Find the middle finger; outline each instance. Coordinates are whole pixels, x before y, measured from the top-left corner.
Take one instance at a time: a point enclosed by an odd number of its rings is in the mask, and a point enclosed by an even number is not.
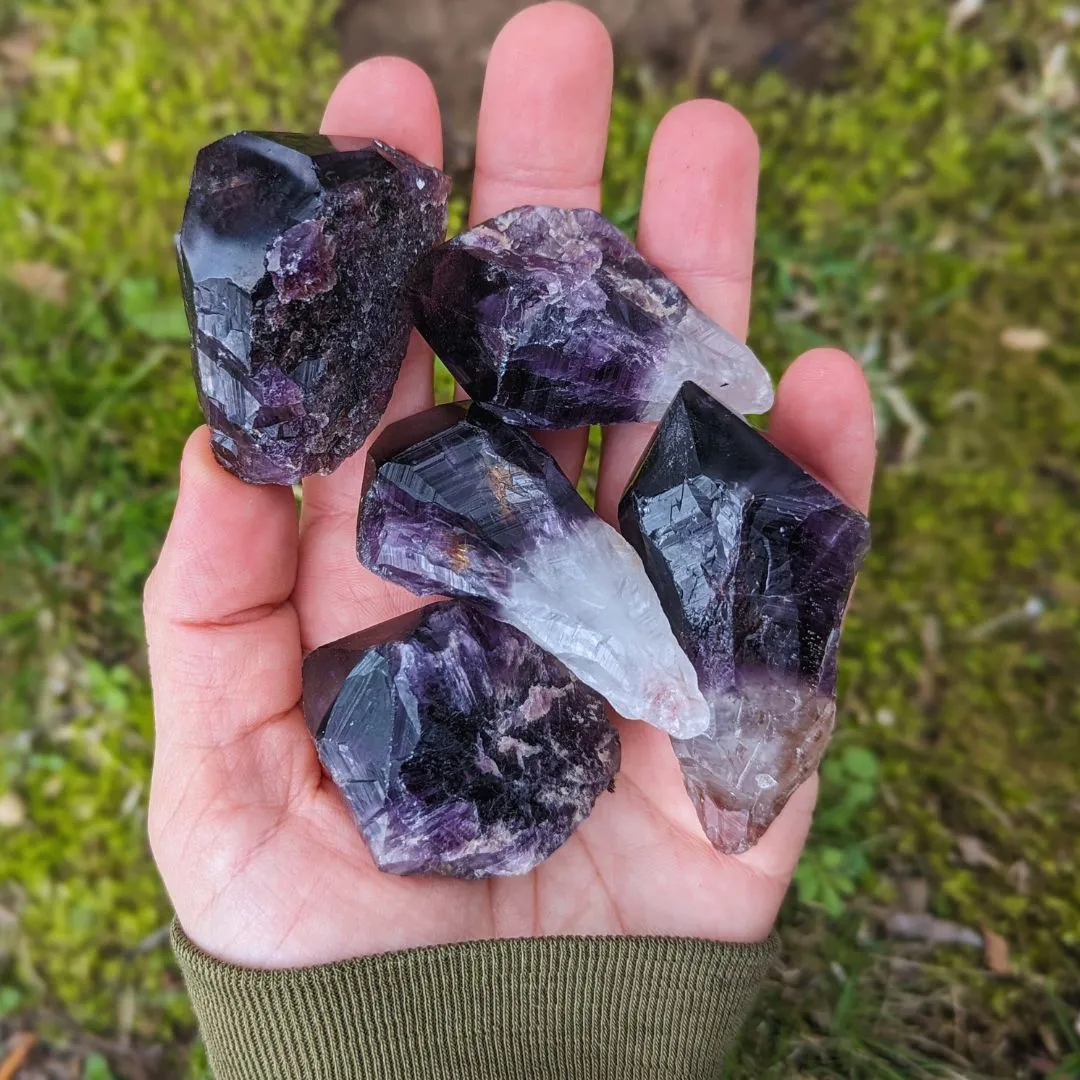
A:
[[[612,93],[613,64],[611,40],[601,21],[584,9],[570,3],[554,2],[528,8],[506,23],[493,45],[487,67],[479,119],[470,222],[474,224],[523,204],[598,209]],[[575,481],[583,463],[588,429],[538,433],[537,437],[555,456],[564,472]]]

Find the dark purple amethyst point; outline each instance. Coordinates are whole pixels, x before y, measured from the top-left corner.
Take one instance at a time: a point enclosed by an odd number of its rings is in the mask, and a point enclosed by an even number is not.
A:
[[[442,173],[377,140],[244,131],[208,145],[198,153],[177,246],[180,274],[192,337],[195,381],[218,461],[241,479],[256,483],[293,484],[307,474],[330,472],[361,445],[386,408],[407,345],[411,323],[401,288],[416,260],[444,238],[450,180]]]
[[[770,376],[747,347],[695,308],[678,286],[639,253],[621,232],[594,210],[524,205],[483,223],[439,246],[420,261],[408,280],[408,292],[416,325],[473,400],[482,402],[508,423],[549,429],[659,419],[683,382],[694,378],[739,412],[765,412],[773,403]]]
[[[618,734],[606,719],[603,701],[524,635],[464,602],[444,601],[317,649],[305,659],[303,675],[304,712],[325,768],[348,801],[378,867],[397,874],[440,873],[464,879],[527,873],[554,852],[589,814],[598,795],[612,786],[620,756]]]
[[[665,415],[620,505],[621,531],[641,556],[677,638],[693,664],[713,717],[706,735],[673,742],[687,786],[709,838],[722,852],[737,853],[753,845],[823,756],[835,719],[836,654],[843,616],[856,571],[870,544],[868,519],[844,503],[745,422],[692,383],[686,383]]]

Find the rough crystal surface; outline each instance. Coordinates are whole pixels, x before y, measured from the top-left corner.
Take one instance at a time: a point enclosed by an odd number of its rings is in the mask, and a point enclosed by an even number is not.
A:
[[[482,600],[493,615],[519,628],[601,694],[626,718],[641,719],[686,738],[705,731],[710,717],[688,658],[680,649],[637,555],[617,532],[596,517],[553,460],[524,430],[508,426],[481,406],[446,405],[389,426],[372,447],[358,527],[358,552],[361,562],[376,573],[419,594],[439,593]]]
[[[399,874],[437,873],[466,878],[526,873],[551,854],[587,816],[600,792],[612,785],[620,759],[618,735],[606,719],[603,700],[523,634],[465,602],[453,600],[431,605],[391,622],[318,648],[304,661],[304,710],[323,764],[348,801],[379,868]]]
[[[409,278],[408,291],[416,325],[473,400],[481,401],[509,423],[550,428],[659,419],[685,380],[696,380],[740,413],[764,412],[773,404],[770,376],[747,347],[691,305],[685,294],[655,266],[644,259],[618,229],[593,210],[523,206],[476,226],[423,257]]]
[[[831,734],[835,712],[836,653],[843,614],[856,571],[869,545],[867,518],[846,505],[742,420],[694,384],[686,384],[668,410],[619,508],[623,533],[640,554],[679,641],[693,663],[713,717],[707,734],[674,743],[687,786],[709,838],[721,851],[738,853],[755,843],[799,784],[817,767]]]
[[[248,482],[290,484],[311,473],[331,471],[360,446],[385,409],[407,345],[411,322],[402,294],[403,280],[418,258],[444,238],[450,180],[444,174],[377,140],[244,131],[212,143],[199,152],[176,248],[192,339],[195,381],[218,461]]]

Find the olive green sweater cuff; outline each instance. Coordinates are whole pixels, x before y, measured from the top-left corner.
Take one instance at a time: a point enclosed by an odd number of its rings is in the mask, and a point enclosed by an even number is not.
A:
[[[692,1080],[719,1077],[723,1058],[745,1018],[759,984],[775,957],[775,937],[756,945],[730,945],[680,938],[568,937],[487,941],[409,950],[303,969],[267,971],[242,968],[216,960],[198,949],[175,923],[172,939],[217,1080],[547,1080]]]

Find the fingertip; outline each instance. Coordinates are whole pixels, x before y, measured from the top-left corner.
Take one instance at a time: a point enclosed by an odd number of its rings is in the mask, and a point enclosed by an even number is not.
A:
[[[816,771],[797,788],[756,845],[741,855],[733,857],[745,866],[786,888],[794,872],[810,831],[820,785],[819,776]]]
[[[509,19],[497,36],[488,59],[478,123],[475,168],[468,219],[475,224],[517,206],[529,204],[598,209],[610,116],[614,64],[611,38],[600,18],[582,6],[560,0],[528,7]],[[568,475],[577,476],[584,458],[588,433],[578,430],[543,437]]]
[[[290,594],[295,580],[298,539],[298,516],[293,492],[289,487],[247,484],[225,470],[214,458],[207,426],[198,427],[187,439],[181,458],[179,488],[175,509],[159,561],[147,585],[146,609],[155,616],[181,620],[216,621],[261,604],[278,603]]]
[[[248,486],[231,474],[218,462],[213,453],[210,428],[206,425],[201,425],[188,436],[180,458],[178,495],[171,532],[177,529],[177,517],[188,512],[188,507],[208,501],[212,503],[229,497],[229,489],[236,485]],[[201,512],[193,507],[192,514],[197,517]]]
[[[442,135],[436,91],[427,73],[412,61],[396,56],[378,56],[358,63],[342,76],[332,93],[326,107],[320,129],[324,134],[374,137],[379,138],[429,164],[442,166]]]
[[[770,420],[769,437],[773,442],[820,479],[848,503],[865,513],[868,509],[876,454],[875,424],[871,394],[863,369],[855,359],[841,349],[819,348],[804,353],[788,368],[780,382]]]
[[[178,503],[178,509],[193,500],[208,501],[218,508],[228,502],[255,500],[265,502],[294,504],[291,488],[278,485],[249,484],[241,480],[222,466],[213,453],[210,428],[202,424],[188,436],[181,456]]]
[[[488,60],[478,124],[475,174],[469,220],[478,222],[517,205],[531,204],[598,208],[612,93],[613,59],[611,39],[602,22],[592,13],[572,3],[554,2],[530,7],[512,17],[498,34]]]
[[[753,257],[759,157],[758,142],[751,125],[737,109],[718,100],[698,99],[671,108],[658,126],[650,146],[637,239],[642,253],[665,271],[699,308],[737,337],[744,337],[748,326]],[[624,425],[605,432],[603,456],[597,490],[597,505],[605,519],[613,522],[620,497],[651,432],[648,427]]]
[[[869,402],[869,394],[863,368],[856,359],[842,349],[831,347],[817,347],[802,354],[790,365],[783,380],[791,384],[806,382],[824,383],[839,379],[853,387],[857,386],[866,390],[865,399]]]
[[[538,43],[560,44],[563,48],[577,51],[595,60],[607,60],[607,66],[613,68],[613,48],[610,35],[603,21],[594,13],[581,5],[563,0],[549,0],[549,2],[531,5],[516,13],[505,23],[496,40],[502,50],[509,45],[520,45],[531,50]]]
[[[212,482],[217,479],[217,474],[226,472],[214,458],[211,445],[211,433],[209,427],[205,424],[194,429],[186,439],[180,461],[180,484],[197,484],[205,482]]]
[[[756,133],[751,123],[739,109],[719,99],[699,98],[676,104],[662,118],[653,136],[650,153],[677,155],[681,158],[701,163],[706,169],[710,164],[734,162],[751,167],[755,173],[760,159],[760,148]]]
[[[760,154],[756,135],[748,120],[734,107],[714,99],[697,99],[673,107],[660,122],[651,142],[642,199],[638,241],[640,248],[685,290],[694,302],[738,337],[745,334],[748,320]]]

